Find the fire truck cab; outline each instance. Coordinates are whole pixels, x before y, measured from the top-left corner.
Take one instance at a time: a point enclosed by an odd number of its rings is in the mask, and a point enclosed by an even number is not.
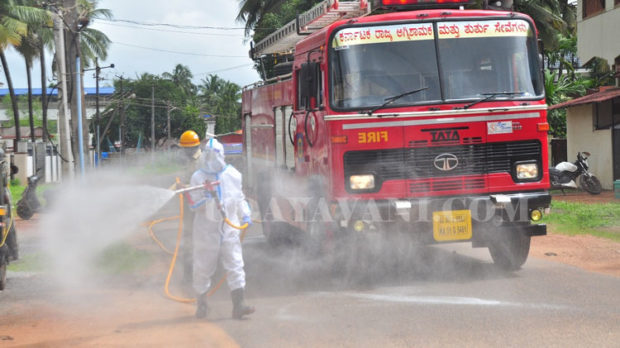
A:
[[[319,248],[370,231],[384,234],[403,233],[421,243],[471,242],[474,247],[488,247],[495,263],[506,270],[518,270],[528,257],[531,236],[546,235],[546,225],[538,223],[550,203],[548,171],[546,101],[535,25],[528,16],[511,11],[462,9],[469,1],[384,0],[376,2],[326,0],[254,46],[251,54],[258,60],[266,54],[285,52],[293,54],[292,72],[244,88],[242,99],[246,185],[259,207],[265,234],[271,242],[288,235],[302,236],[302,242]]]

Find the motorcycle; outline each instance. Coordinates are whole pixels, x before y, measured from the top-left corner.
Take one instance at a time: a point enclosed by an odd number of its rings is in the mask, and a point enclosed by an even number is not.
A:
[[[34,214],[40,210],[41,204],[36,194],[36,190],[39,178],[36,174],[32,176],[28,177],[28,184],[24,191],[20,199],[16,205],[16,211],[18,216],[23,219],[26,220],[30,219]]]
[[[568,162],[562,162],[556,165],[554,169],[552,166],[549,170],[551,185],[551,189],[561,189],[563,193],[564,188],[578,188],[578,186],[593,195],[600,194],[602,190],[601,184],[599,180],[596,176],[589,172],[588,158],[591,154],[588,152],[578,152],[576,161],[572,163]]]

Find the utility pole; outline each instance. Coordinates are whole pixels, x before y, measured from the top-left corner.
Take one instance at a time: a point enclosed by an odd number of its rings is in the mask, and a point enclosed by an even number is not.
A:
[[[62,99],[62,108],[63,112],[59,114],[59,133],[61,152],[67,162],[62,172],[68,174],[70,179],[73,179],[74,173],[74,166],[70,138],[70,132],[69,119],[71,115],[70,109],[68,104],[66,76],[66,64],[65,57],[66,53],[65,49],[64,30],[64,25],[62,17],[62,11],[58,8],[56,13],[52,11],[54,19],[54,31],[57,48],[56,52],[59,69],[59,77],[62,91],[61,95]]]
[[[170,101],[167,101],[167,138],[168,142],[170,141],[171,137],[171,125],[170,118],[171,108]]]
[[[110,68],[114,68],[115,66],[113,63],[108,66],[102,67],[99,66],[97,57],[95,60],[95,65],[96,65],[94,69],[84,69],[84,71],[88,71],[95,70],[96,88],[96,115],[95,119],[96,125],[96,144],[95,165],[99,164],[101,159],[100,138],[100,117],[99,96],[100,98],[99,89],[100,73],[102,69]]]
[[[172,106],[170,101],[167,101],[167,140],[170,141],[171,139],[171,122],[170,115],[172,111],[176,110],[180,109],[179,108]]]
[[[83,177],[85,175],[84,158],[84,143],[83,139],[82,118],[82,112],[81,93],[82,89],[81,84],[81,65],[80,58],[79,54],[76,58],[76,83],[77,97],[76,102],[77,100],[78,138],[78,153],[80,168],[80,172]]]
[[[151,119],[151,150],[154,155],[155,149],[155,115],[154,94],[154,83],[152,86],[152,92]]]
[[[123,97],[123,76],[121,76],[120,79],[120,114],[120,130],[119,134],[120,150],[121,157],[125,156],[124,155],[124,139],[126,130],[125,129],[125,118]]]

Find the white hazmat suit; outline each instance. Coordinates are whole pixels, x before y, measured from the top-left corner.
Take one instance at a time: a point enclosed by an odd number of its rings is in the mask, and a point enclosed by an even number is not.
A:
[[[194,257],[193,270],[193,286],[198,295],[204,294],[208,291],[220,257],[226,273],[228,285],[231,291],[245,288],[245,276],[240,237],[241,231],[225,223],[224,218],[228,218],[231,223],[238,226],[246,222],[250,222],[251,211],[242,191],[242,176],[240,172],[225,162],[223,145],[214,139],[210,139],[207,143],[201,156],[200,169],[196,170],[191,178],[191,186],[199,185],[209,182],[219,181],[219,185],[215,186],[214,194],[217,195],[225,216],[219,210],[216,199],[206,189],[190,191],[191,207],[195,212],[193,228],[193,253]]]

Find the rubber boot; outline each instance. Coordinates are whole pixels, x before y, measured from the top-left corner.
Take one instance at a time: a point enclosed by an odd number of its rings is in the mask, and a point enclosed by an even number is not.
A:
[[[208,312],[207,297],[207,293],[204,293],[197,296],[197,306],[195,316],[200,319],[200,318],[204,318],[206,317]]]
[[[233,319],[241,320],[244,317],[242,316],[251,314],[255,312],[255,308],[251,306],[246,305],[244,299],[244,288],[240,288],[232,291],[231,296],[233,304],[233,308],[232,315]]]

